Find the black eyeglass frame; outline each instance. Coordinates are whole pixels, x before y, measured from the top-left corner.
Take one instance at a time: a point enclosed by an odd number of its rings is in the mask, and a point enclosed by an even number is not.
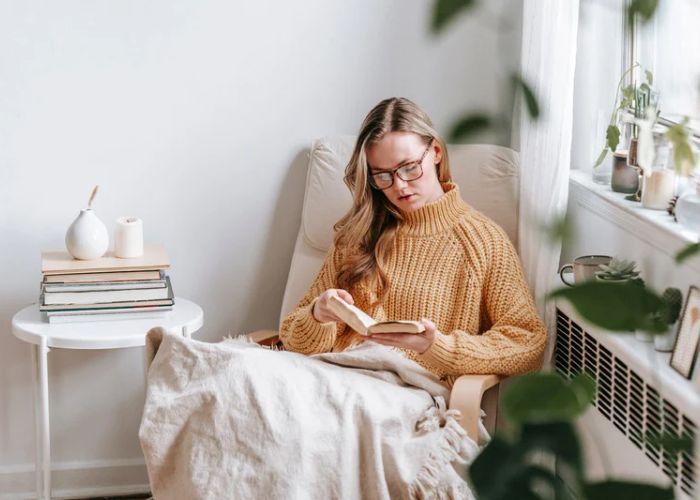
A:
[[[403,181],[408,182],[416,180],[422,177],[423,172],[422,164],[430,149],[434,140],[431,140],[419,160],[413,161],[391,170],[387,170],[373,174],[370,173],[369,178],[369,182],[371,187],[378,190],[386,190],[393,186],[396,175]],[[412,167],[413,166],[417,166],[420,170],[420,174],[416,177],[409,179],[405,179],[400,173],[401,170]],[[387,173],[391,173],[391,183],[385,187],[379,187],[374,179],[375,175],[381,175]]]

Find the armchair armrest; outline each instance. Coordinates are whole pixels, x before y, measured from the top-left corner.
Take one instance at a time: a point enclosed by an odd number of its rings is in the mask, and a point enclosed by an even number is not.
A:
[[[479,438],[478,425],[481,415],[482,405],[487,415],[485,425],[490,434],[495,428],[497,414],[498,392],[498,385],[503,378],[489,373],[488,375],[464,375],[459,377],[454,384],[450,395],[449,408],[459,410],[462,415],[461,424],[469,436],[478,442]]]
[[[245,334],[251,341],[263,345],[275,345],[279,340],[279,332],[276,330],[258,330],[251,333]]]

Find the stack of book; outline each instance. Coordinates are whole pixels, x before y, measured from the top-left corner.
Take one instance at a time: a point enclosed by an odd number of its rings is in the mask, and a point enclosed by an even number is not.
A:
[[[59,323],[136,318],[151,318],[165,315],[174,306],[174,297],[170,280],[165,271],[171,266],[163,246],[146,246],[142,257],[126,259],[115,258],[111,252],[101,258],[88,261],[77,260],[65,251],[42,251],[42,279],[39,309],[46,313],[50,323]]]

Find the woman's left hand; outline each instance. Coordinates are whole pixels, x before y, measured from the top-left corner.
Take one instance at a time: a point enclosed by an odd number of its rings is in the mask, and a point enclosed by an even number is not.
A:
[[[425,326],[425,331],[418,334],[398,333],[380,333],[369,336],[369,339],[380,344],[395,347],[403,348],[415,351],[421,354],[428,350],[432,345],[435,340],[437,330],[436,326],[432,321],[422,318],[420,322]]]

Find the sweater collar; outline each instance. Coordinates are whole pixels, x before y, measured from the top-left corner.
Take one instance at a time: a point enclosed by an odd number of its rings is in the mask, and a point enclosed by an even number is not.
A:
[[[435,201],[427,204],[416,210],[409,212],[403,214],[404,219],[399,225],[399,230],[401,233],[414,235],[428,235],[442,232],[451,228],[457,225],[462,217],[468,210],[468,205],[463,201],[459,192],[459,188],[454,182],[447,182],[441,184],[445,193]]]

